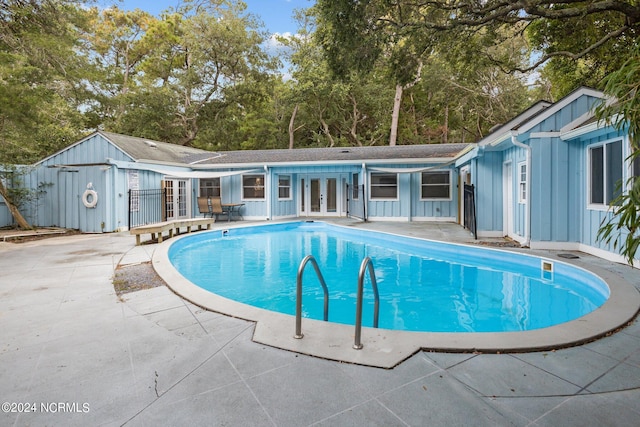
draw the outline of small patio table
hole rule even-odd
[[[221,205],[222,207],[223,212],[226,213],[228,218],[228,222],[230,222],[232,217],[234,214],[239,217],[241,217],[240,213],[240,209],[244,206],[244,203],[227,203]]]

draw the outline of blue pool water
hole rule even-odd
[[[296,280],[299,264],[306,255],[314,256],[326,281],[330,295],[329,321],[350,324],[354,322],[358,272],[363,259],[368,255],[373,261],[380,297],[379,328],[400,330],[440,332],[492,332],[532,330],[570,321],[593,311],[605,302],[609,295],[609,288],[601,279],[589,272],[567,264],[553,261],[553,272],[542,270],[540,258],[504,251],[423,240],[314,222],[291,223],[235,228],[224,231],[205,232],[183,238],[172,244],[169,250],[169,258],[176,269],[194,284],[226,298],[276,312],[295,315]],[[323,320],[323,292],[312,266],[308,264],[303,276],[303,317]],[[373,292],[367,275],[365,286],[363,326],[371,326],[373,317]]]

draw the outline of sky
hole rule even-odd
[[[259,17],[263,22],[266,29],[271,33],[277,33],[282,35],[291,34],[295,34],[297,29],[297,24],[293,18],[293,10],[307,8],[313,5],[314,0],[243,0],[247,7],[247,11]],[[138,8],[157,16],[163,11],[170,7],[177,7],[181,2],[180,0],[98,0],[97,3],[102,7],[107,7],[111,5],[115,5],[124,10],[133,10]]]

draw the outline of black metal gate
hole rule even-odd
[[[346,186],[347,200],[347,216],[360,219],[366,222],[366,205],[364,191],[364,185],[355,186],[347,184]]]
[[[465,183],[464,186],[464,224],[465,228],[469,229],[474,236],[475,239],[477,239],[477,221],[476,217],[475,194],[475,189],[473,184],[470,185]]]
[[[145,190],[129,190],[129,230],[135,227],[164,221],[166,218],[165,212],[166,200],[166,189],[149,189]]]

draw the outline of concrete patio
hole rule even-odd
[[[155,245],[135,246],[135,238],[127,233],[114,234],[65,236],[24,243],[0,243],[0,395],[3,405],[0,420],[2,426],[77,425],[110,425],[344,426],[505,425],[526,426],[635,426],[640,416],[640,325],[636,319],[629,326],[608,337],[577,347],[533,353],[509,354],[459,354],[419,352],[391,370],[334,362],[269,347],[251,341],[255,324],[200,309],[162,287],[130,293],[119,300],[111,283],[116,266],[150,261]],[[422,224],[418,227],[388,223],[387,230],[459,241],[470,239],[458,226],[447,224]],[[580,253],[581,258],[640,287],[640,271]]]

